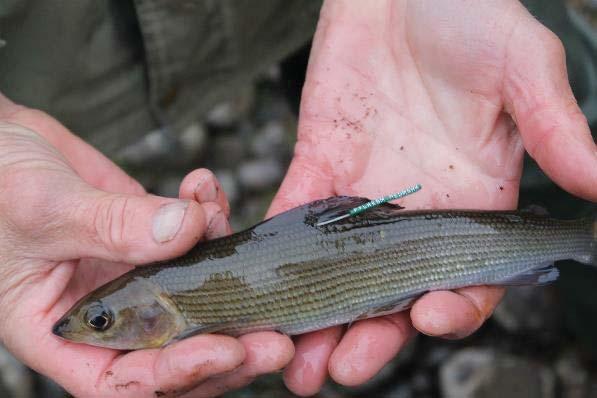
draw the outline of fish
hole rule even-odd
[[[52,330],[55,335],[74,342],[122,350],[131,350],[160,347],[191,336],[204,333],[220,333],[236,336],[257,331],[274,330],[291,336],[405,310],[426,292],[478,285],[542,285],[556,280],[559,273],[554,261],[570,259],[587,264],[594,264],[597,256],[597,224],[595,216],[573,220],[557,220],[535,211],[407,210],[397,205],[387,203],[357,215],[325,223],[370,200],[366,198],[339,196],[316,201],[287,211],[243,231],[221,238],[200,242],[186,254],[178,258],[137,267],[86,295],[55,323]]]

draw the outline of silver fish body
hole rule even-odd
[[[311,203],[284,213],[244,231],[219,239],[201,243],[181,258],[137,268],[91,294],[76,305],[62,320],[62,324],[81,313],[81,308],[98,302],[114,314],[133,305],[118,298],[122,291],[143,283],[153,287],[144,294],[159,296],[170,312],[176,312],[178,327],[167,336],[133,348],[153,346],[198,333],[215,332],[236,335],[259,330],[274,330],[293,335],[406,309],[425,292],[475,285],[541,284],[556,280],[558,273],[553,261],[571,259],[586,263],[594,263],[597,249],[595,220],[591,218],[565,221],[525,212],[433,211],[403,211],[397,206],[386,204],[359,215],[321,226],[316,225],[323,220],[332,218],[365,201],[361,198],[337,197]],[[107,345],[97,337],[77,340],[97,345]],[[70,338],[64,331],[57,334]]]

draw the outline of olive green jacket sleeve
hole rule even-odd
[[[201,117],[214,103],[228,97],[237,86],[308,41],[314,32],[321,1],[287,0],[128,0],[108,1],[86,0],[1,0],[0,5],[0,69],[0,91],[16,102],[46,111],[103,151],[110,153],[127,142],[132,142],[148,131],[164,126],[175,132]]]

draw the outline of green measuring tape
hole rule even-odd
[[[348,213],[332,219],[318,223],[317,226],[321,226],[329,224],[349,217],[357,215],[368,210],[372,208],[388,202],[394,200],[404,197],[419,191],[422,187],[419,183],[413,186],[399,192],[379,198],[375,199],[351,209]]]

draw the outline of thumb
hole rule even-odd
[[[75,218],[75,233],[80,229],[87,238],[81,241],[79,257],[85,256],[102,258],[108,260],[136,264],[162,260],[184,254],[204,235],[207,227],[206,217],[202,206],[195,201],[171,199],[150,195],[141,196],[106,193],[99,191],[95,191],[88,203],[82,206],[84,213]]]
[[[325,198],[333,195],[334,193],[331,174],[328,168],[316,159],[313,154],[316,153],[308,144],[299,140],[295,147],[295,154],[289,167],[289,169],[266,215],[266,219],[287,210],[317,199]]]
[[[514,119],[521,134],[525,148],[552,180],[571,193],[592,201],[597,201],[597,149],[591,135],[587,121],[576,102],[569,84],[566,69],[564,48],[558,38],[549,30],[534,20],[531,24],[519,24],[520,31],[514,33],[509,47],[503,88],[506,108]]]
[[[60,195],[38,211],[45,214],[40,214],[35,218],[44,220],[43,238],[34,242],[43,257],[57,261],[85,257],[101,258],[109,261],[139,264],[162,260],[183,254],[195,244],[206,230],[205,214],[201,205],[194,201],[165,198],[151,195],[133,195],[109,193],[92,188],[81,181],[83,189],[71,189],[67,197]]]

